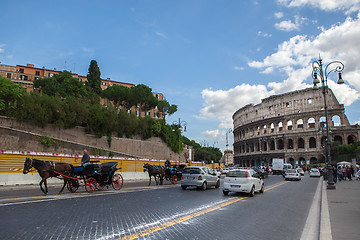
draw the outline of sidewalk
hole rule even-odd
[[[353,180],[351,181],[345,181],[337,182],[335,190],[326,190],[329,212],[330,216],[331,228],[332,236],[333,240],[356,240],[360,239],[360,180]]]

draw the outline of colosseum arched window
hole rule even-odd
[[[288,139],[288,143],[287,148],[289,149],[293,149],[294,147],[293,140],[292,139]]]
[[[262,150],[265,151],[267,151],[267,143],[265,140],[262,144],[263,146]]]
[[[348,144],[352,144],[356,142],[356,137],[354,135],[350,135],[350,137],[349,135],[347,139],[348,143]]]
[[[329,124],[329,126],[334,126],[336,127],[341,126],[341,121],[339,116],[338,115],[334,115],[333,117],[332,115],[331,122],[333,124]]]
[[[326,127],[326,118],[324,117],[320,117],[319,121],[320,123],[320,127]]]
[[[280,122],[278,124],[278,130],[279,132],[283,130],[283,124],[284,123]]]
[[[309,148],[316,148],[316,139],[314,137],[310,137],[309,142]]]
[[[271,140],[270,145],[270,150],[275,150],[275,141],[273,140]]]
[[[315,119],[312,117],[308,119],[308,128],[315,128]]]
[[[291,120],[290,120],[288,121],[287,122],[287,130],[292,130],[292,125],[293,125]]]
[[[256,128],[257,135],[260,135],[260,127],[258,125]]]
[[[274,123],[271,123],[270,126],[270,132],[273,133],[274,131],[275,126]]]
[[[266,134],[267,132],[267,125],[265,125],[267,124],[263,125],[263,133]]]
[[[254,152],[255,148],[254,147],[254,143],[251,143],[250,146],[251,152]]]
[[[343,141],[341,136],[337,135],[334,137],[334,142],[339,142],[337,143],[343,144]]]
[[[303,120],[302,119],[298,119],[297,122],[297,128],[303,128]]]
[[[300,148],[303,149],[305,148],[305,143],[303,138],[299,138],[298,141],[298,146],[299,150]]]
[[[278,139],[277,144],[277,149],[281,150],[284,149],[284,143],[282,139]]]
[[[256,144],[256,151],[260,151],[260,143],[258,141]]]

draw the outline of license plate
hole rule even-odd
[[[230,185],[231,188],[241,188],[241,185]]]

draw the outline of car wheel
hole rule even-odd
[[[287,177],[286,179],[285,177],[285,181],[288,181]]]
[[[223,194],[227,196],[229,192],[228,191],[224,191],[223,189]]]
[[[215,186],[215,188],[219,188],[220,186],[220,181],[218,180]]]
[[[253,186],[249,194],[251,196],[249,197],[254,197],[255,193],[255,187]]]
[[[186,190],[187,186],[181,186],[182,190]]]
[[[201,190],[205,191],[207,188],[207,183],[205,182],[204,181],[201,187]]]
[[[262,186],[260,190],[260,193],[264,193],[264,184],[262,184]]]

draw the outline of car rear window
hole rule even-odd
[[[183,172],[183,173],[187,174],[185,173],[190,174],[200,174],[201,172],[201,170],[197,168],[185,168]]]
[[[230,171],[227,176],[228,177],[246,177],[246,171]]]
[[[296,173],[296,170],[287,170],[287,173]]]

